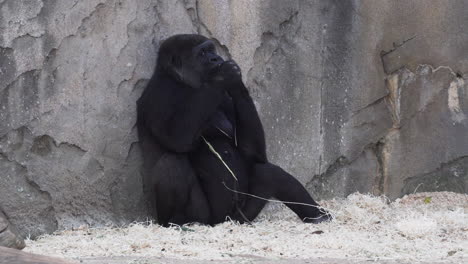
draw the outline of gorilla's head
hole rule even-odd
[[[194,88],[200,87],[201,83],[211,77],[215,71],[224,61],[216,52],[214,42],[203,36],[194,34],[182,34],[180,35],[175,35],[163,41],[159,49],[157,65],[157,70],[159,73],[168,74],[180,81]]]

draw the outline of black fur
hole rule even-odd
[[[139,138],[144,157],[144,189],[152,213],[162,225],[196,222],[213,225],[225,221],[226,217],[242,222],[253,220],[264,206],[267,201],[237,193],[236,191],[255,195],[266,198],[274,197],[280,200],[308,204],[318,206],[305,189],[295,178],[277,166],[268,162],[266,153],[264,132],[254,104],[242,80],[239,67],[232,61],[224,61],[216,54],[213,43],[205,37],[198,35],[176,35],[163,42],[159,50],[156,70],[149,83],[137,103],[137,122]],[[287,204],[303,221],[316,223],[331,219],[326,212],[315,207],[301,205]],[[220,155],[229,168],[210,150],[210,145]]]

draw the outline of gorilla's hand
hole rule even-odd
[[[242,77],[240,68],[235,61],[231,60],[222,63],[214,74],[212,78],[214,82],[219,84],[223,86],[228,90],[233,89],[240,83],[242,82]]]

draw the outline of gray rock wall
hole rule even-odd
[[[2,247],[7,247],[19,249],[23,249],[25,247],[25,243],[23,239],[21,238],[16,229],[8,220],[1,210],[0,211],[0,251]]]
[[[298,177],[317,198],[344,196],[356,191],[387,195],[392,198],[416,191],[447,190],[468,193],[468,85],[465,79],[468,73],[468,3],[464,1],[370,1],[192,0],[177,1],[161,0],[92,0],[70,1],[48,0],[0,0],[0,208],[24,235],[34,235],[85,224],[96,225],[119,224],[146,218],[139,169],[141,162],[135,127],[135,102],[152,73],[160,40],[177,33],[200,33],[216,39],[220,53],[237,61],[257,106],[265,128],[270,159]]]

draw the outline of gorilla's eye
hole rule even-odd
[[[203,48],[200,52],[201,57],[202,56],[205,56],[206,54],[206,50],[204,49]]]

